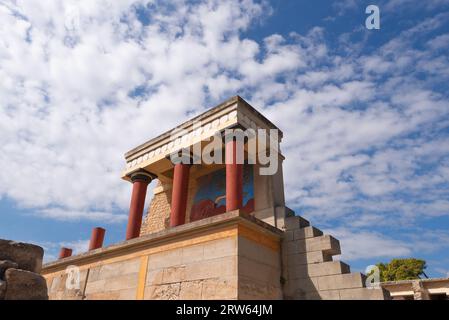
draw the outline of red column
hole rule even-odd
[[[132,239],[138,237],[139,237],[144,207],[147,188],[153,177],[145,171],[139,171],[131,175],[131,179],[133,186],[130,206],[129,215],[126,233],[126,240]]]
[[[72,249],[64,247],[63,246],[60,250],[59,257],[59,259],[64,259],[62,258],[70,257],[72,254]]]
[[[100,227],[97,227],[92,230],[92,232],[89,247],[89,251],[97,249],[102,247],[105,233],[105,229],[104,229]]]
[[[179,163],[175,165],[174,170],[173,182],[172,191],[171,208],[170,219],[170,227],[174,227],[185,223],[185,219],[187,202],[188,191],[189,177],[190,165],[188,164]]]
[[[237,164],[237,153],[238,149],[237,147],[238,143],[233,139],[226,142],[225,150],[226,164],[226,212],[234,210],[241,209],[243,205],[243,164]]]

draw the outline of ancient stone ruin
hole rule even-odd
[[[32,244],[17,242],[9,240],[0,239],[0,300],[48,300],[47,285],[44,277],[40,276],[44,251],[41,247]]]

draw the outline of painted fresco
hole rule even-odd
[[[201,177],[197,179],[198,187],[194,199],[190,215],[190,221],[194,221],[220,214],[226,212],[226,172],[224,168]],[[244,165],[243,174],[243,206],[242,210],[247,213],[254,211],[254,198],[253,167],[250,165]]]

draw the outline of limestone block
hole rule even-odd
[[[283,237],[283,241],[287,242],[295,240],[294,239],[294,231],[296,230],[287,230],[286,232],[285,230]]]
[[[136,298],[136,288],[130,288],[132,289],[119,290],[118,292],[119,294],[118,299],[121,300],[135,300]]]
[[[181,285],[180,292],[180,296],[179,298],[183,300],[199,300],[201,299],[202,287],[202,280],[198,280],[200,281],[194,281],[182,282]]]
[[[285,264],[289,266],[294,266],[306,264],[311,264],[332,261],[332,256],[326,254],[321,251],[314,251],[316,252],[297,253],[288,255],[284,255],[283,259]]]
[[[390,298],[389,293],[388,291],[382,288],[377,289],[359,288],[356,288],[352,289],[347,289],[339,290],[341,299],[344,300],[387,300]]]
[[[208,242],[204,244],[204,259],[212,259],[224,257],[234,255],[236,254],[237,246],[237,239],[234,237],[228,237],[230,238],[221,239]]]
[[[253,279],[249,279],[245,277],[239,277],[239,286],[238,300],[278,300],[283,298],[282,290],[279,285],[274,285],[266,283],[255,281]]]
[[[182,253],[182,249],[175,249],[173,250],[172,250],[156,253],[149,255],[148,267],[150,270],[159,269],[166,267],[176,266],[182,264],[183,255]]]
[[[215,278],[204,280],[202,286],[202,294],[201,299],[205,300],[226,299],[237,299],[237,277],[228,277],[226,278]]]
[[[89,281],[92,282],[100,280],[100,272],[102,267],[101,265],[99,266],[91,267],[89,270]]]
[[[200,261],[204,259],[204,248],[203,244],[196,244],[198,245],[193,245],[182,248],[182,264],[188,264],[188,263]]]
[[[163,277],[164,269],[157,269],[155,270],[149,270],[147,271],[146,280],[146,285],[149,286],[154,285],[158,285],[163,283]]]
[[[318,284],[320,290],[333,290],[337,289],[356,288],[362,288],[364,285],[364,278],[361,273],[348,273],[350,274],[332,275],[328,276],[318,277]]]
[[[235,276],[237,273],[237,262],[235,256],[231,256],[229,257],[225,257],[212,260],[208,260],[200,262],[197,262],[186,265],[185,274],[185,280],[187,281],[214,278],[231,276]]]
[[[112,291],[108,292],[98,292],[94,293],[86,294],[86,300],[118,300],[120,297],[120,291]]]
[[[181,287],[180,283],[173,283],[171,284],[165,284],[154,286],[150,286],[145,288],[144,297],[145,299],[152,300],[179,300],[180,288]]]
[[[329,235],[325,235],[321,236],[307,239],[294,241],[285,243],[286,254],[302,253],[304,252],[321,251],[330,255],[336,255],[341,253],[339,241],[333,237]]]
[[[300,265],[289,268],[288,272],[289,278],[293,279],[311,277],[325,276],[330,275],[350,273],[350,266],[340,261],[330,261],[328,262]]]
[[[46,280],[40,275],[29,271],[11,268],[5,271],[5,279],[7,283],[6,293],[5,296],[5,300],[47,300],[48,298]]]
[[[137,273],[133,273],[131,274],[124,274],[124,275],[106,279],[104,288],[105,292],[119,290],[128,289],[137,287],[138,275]]]
[[[319,291],[319,287],[318,278],[303,278],[301,279],[290,279],[286,282],[284,286],[284,290],[285,294],[288,299],[306,299],[307,294],[315,293]]]
[[[138,273],[140,266],[140,259],[139,258],[135,259],[123,261],[103,265],[98,272],[100,273],[97,275],[98,279],[106,279],[113,278],[124,275],[129,274]]]
[[[293,240],[300,240],[305,239],[322,236],[323,234],[324,233],[320,230],[312,226],[308,226],[308,227],[297,229],[289,232],[293,232]]]
[[[264,283],[275,285],[280,285],[280,269],[259,262],[245,257],[240,257],[238,260],[238,271],[239,277],[243,277],[255,280]]]
[[[328,290],[326,291],[321,291],[309,292],[304,295],[305,300],[340,300],[340,297],[339,290]]]
[[[290,217],[286,217],[284,221],[286,230],[292,230],[306,227],[310,225],[309,221],[299,216],[292,216]]]
[[[105,279],[101,279],[101,280],[92,281],[88,281],[86,287],[85,294],[91,294],[95,293],[104,292],[105,288],[106,281]]]
[[[5,296],[6,292],[6,282],[2,280],[0,280],[0,300],[3,300]]]
[[[0,278],[1,280],[4,276],[5,271],[10,268],[18,268],[18,264],[12,261],[8,260],[0,260]]]
[[[279,268],[280,262],[280,253],[267,247],[246,238],[242,236],[238,236],[238,252],[239,256],[249,258],[254,260],[274,267]]]
[[[162,283],[167,283],[180,282],[184,280],[186,276],[186,267],[184,266],[177,266],[175,267],[170,267],[163,269],[162,279]]]
[[[40,273],[42,266],[42,261],[44,252],[43,248],[36,245],[18,242],[7,240],[0,239],[0,260],[9,260],[14,262],[18,264],[18,268],[23,270],[32,271],[30,272]]]

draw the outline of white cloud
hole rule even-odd
[[[189,115],[196,114],[238,92],[284,130],[283,151],[286,157],[284,171],[288,204],[317,224],[340,223],[350,216],[354,227],[367,228],[373,223],[383,224],[386,216],[412,227],[417,217],[431,218],[448,214],[449,145],[446,135],[437,133],[448,125],[447,96],[435,89],[449,80],[449,69],[444,42],[446,34],[437,35],[446,18],[444,14],[437,15],[403,32],[376,50],[364,54],[359,43],[349,43],[350,35],[342,36],[341,48],[330,47],[324,28],[316,27],[304,34],[270,35],[259,42],[244,36],[243,32],[269,15],[270,11],[268,4],[248,0],[183,2],[121,1],[56,1],[50,2],[0,1],[0,167],[0,197],[6,196],[44,217],[55,219],[91,219],[124,222],[129,203],[131,185],[118,177],[124,164],[123,153],[138,144],[180,123]],[[366,244],[376,243],[389,248],[389,254],[400,254],[411,250],[395,239],[363,229],[355,235]],[[353,253],[381,255],[376,248],[354,247]],[[414,46],[414,42],[425,37],[430,45]],[[347,1],[348,9],[355,6],[353,1]],[[139,21],[139,13],[148,17]]]
[[[342,260],[350,261],[356,259],[376,258],[399,257],[407,256],[411,254],[412,250],[407,243],[389,238],[379,233],[364,231],[360,232],[354,231],[350,231],[346,229],[333,229],[328,233],[335,235],[340,241],[342,249],[342,254],[341,256]]]

